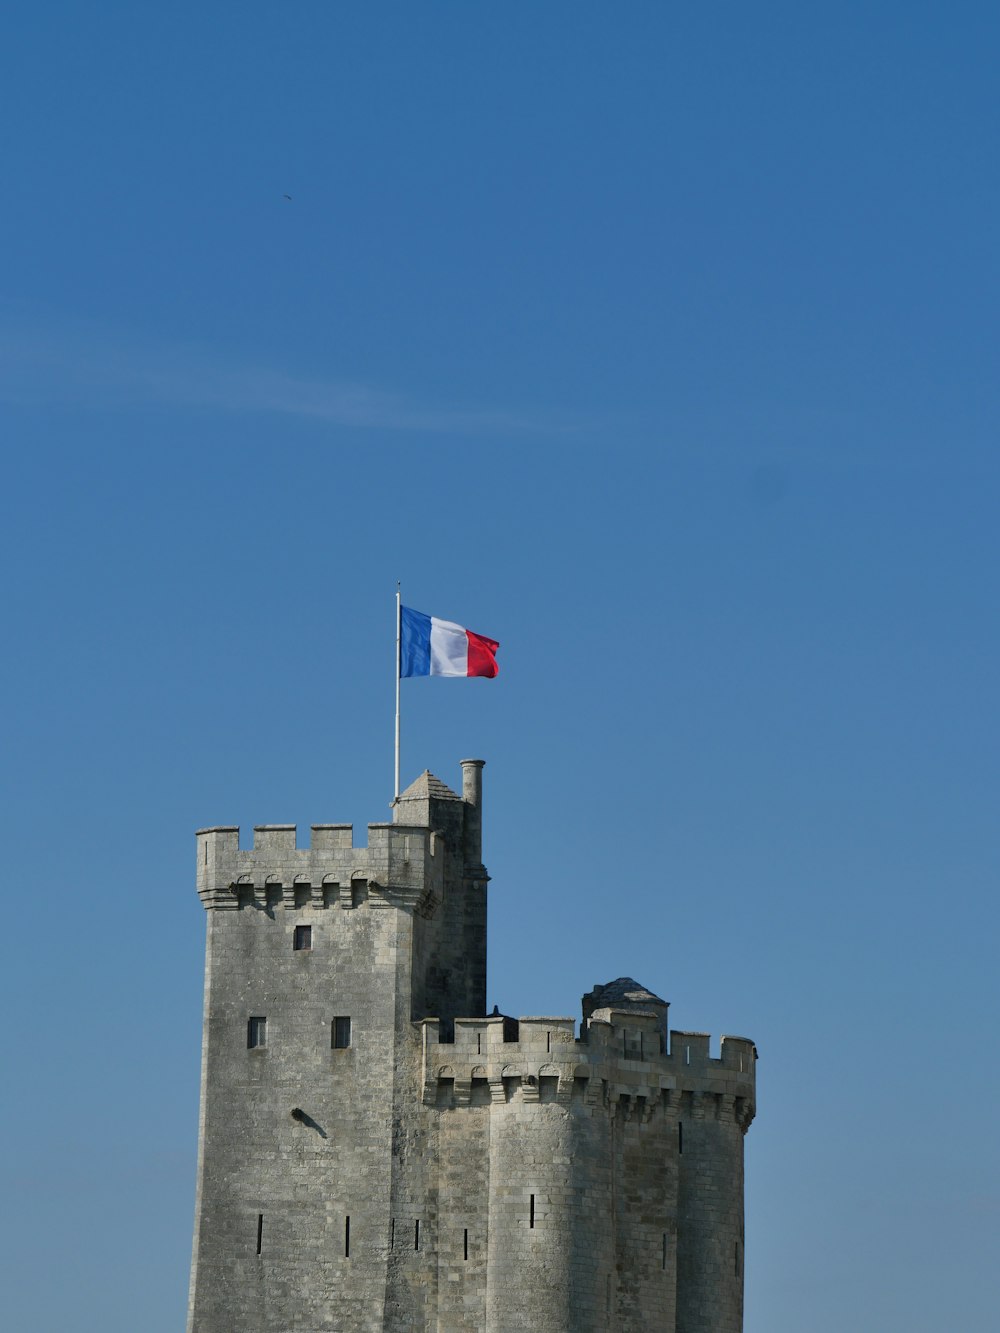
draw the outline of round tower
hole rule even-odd
[[[684,1075],[677,1101],[677,1333],[740,1333],[743,1327],[744,1223],[744,1160],[743,1137],[754,1114],[754,1067],[757,1053],[752,1042],[738,1038],[723,1038],[721,1060],[710,1059],[706,1034],[671,1033],[671,1055]],[[719,1066],[728,1077],[718,1078]]]

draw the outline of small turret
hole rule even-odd
[[[668,1042],[668,1018],[669,1002],[665,1001],[629,977],[621,977],[607,983],[595,985],[594,989],[582,997],[584,1040],[592,1016],[608,1020],[612,1011],[640,1014],[655,1014],[662,1039],[662,1050],[666,1053]]]
[[[482,867],[482,772],[485,761],[478,759],[466,759],[461,761],[463,776],[463,800],[465,804],[465,863],[467,867]]]

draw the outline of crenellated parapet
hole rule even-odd
[[[442,1041],[439,1020],[426,1018],[418,1024],[422,1035],[424,1080],[423,1104],[446,1108],[509,1102],[606,1105],[610,1115],[648,1120],[654,1115],[736,1123],[744,1133],[754,1117],[756,1048],[750,1039],[723,1036],[718,1058],[711,1055],[709,1035],[671,1030],[667,1050],[659,1013],[609,1009],[594,1011],[577,1038],[573,1018],[526,1017],[516,1020],[502,1016],[455,1019],[453,1041]]]
[[[393,801],[393,822],[368,824],[368,845],[354,847],[352,824],[312,824],[310,846],[299,848],[295,824],[255,825],[251,849],[239,848],[239,826],[214,826],[197,831],[197,890],[206,909],[228,911],[249,907],[271,910],[279,906],[297,908],[396,906],[426,917],[433,916],[451,882],[482,893],[489,877],[482,863],[481,833],[483,760],[463,760],[463,794],[459,796],[427,771]]]
[[[222,826],[197,831],[197,890],[207,910],[321,908],[392,905],[430,916],[443,896],[449,854],[445,839],[431,828],[396,823],[368,825],[368,846],[354,847],[352,825],[312,825],[310,847],[298,848],[295,824],[255,826],[252,849],[239,848],[239,826]]]

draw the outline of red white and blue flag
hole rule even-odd
[[[496,677],[499,669],[496,659],[499,642],[468,630],[456,624],[403,606],[400,610],[400,676]]]

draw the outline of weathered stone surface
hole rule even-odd
[[[368,847],[353,847],[349,825],[316,826],[309,849],[296,848],[294,826],[260,826],[250,851],[240,851],[235,827],[198,833],[198,886],[208,920],[199,1175],[188,1333],[361,1333],[368,1330],[504,1333],[508,1330],[739,1333],[743,1322],[743,1136],[754,1114],[756,1050],[749,1040],[725,1037],[716,1060],[704,1034],[667,1032],[667,1003],[628,977],[597,987],[586,996],[579,1036],[571,1018],[486,1016],[486,873],[481,862],[481,761],[464,761],[462,797],[426,772],[398,799],[392,824],[369,826]]]

